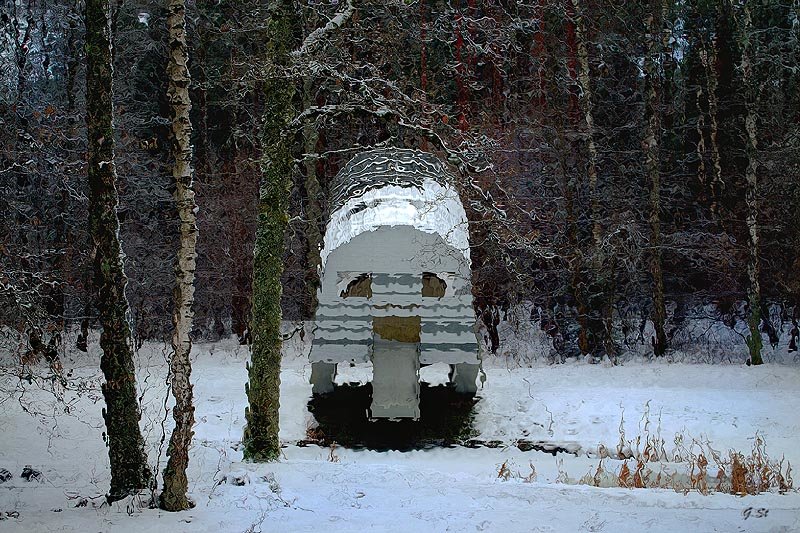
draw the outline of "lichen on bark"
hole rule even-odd
[[[748,319],[749,335],[746,339],[750,357],[749,362],[755,365],[762,364],[761,309],[762,303],[760,284],[760,229],[758,223],[759,208],[758,179],[758,152],[757,111],[756,107],[758,95],[753,74],[753,42],[757,37],[753,31],[750,8],[745,1],[742,5],[740,36],[742,51],[741,61],[742,81],[744,86],[746,114],[745,119],[745,129],[747,136],[746,154],[747,158],[745,199],[746,207],[746,222],[748,233],[748,262],[747,266],[749,315]]]
[[[267,25],[266,63],[270,66],[263,86],[265,102],[262,142],[262,169],[256,239],[254,255],[252,316],[250,326],[252,336],[251,361],[247,366],[249,381],[245,388],[249,404],[245,411],[246,423],[243,440],[245,460],[260,462],[278,459],[281,445],[278,438],[281,349],[281,277],[283,270],[284,239],[288,224],[288,199],[293,168],[292,139],[286,128],[294,116],[293,99],[296,92],[289,72],[291,47],[294,40],[294,2],[287,0],[270,2],[270,15]]]
[[[109,22],[110,6],[108,0],[87,0],[85,6],[87,77],[86,117],[88,142],[89,227],[93,248],[96,293],[95,301],[102,330],[100,341],[102,353],[100,365],[105,379],[102,388],[106,406],[102,413],[106,426],[105,440],[108,446],[111,475],[111,484],[107,499],[112,503],[146,487],[151,477],[139,424],[140,414],[136,390],[136,383],[127,302],[125,291],[127,280],[123,267],[117,211],[118,201],[114,155],[113,101],[112,96],[113,66],[111,31]]]
[[[167,96],[170,103],[172,123],[172,134],[173,176],[176,183],[175,197],[180,223],[180,243],[175,268],[176,278],[172,344],[173,350],[170,361],[171,375],[171,390],[176,402],[172,412],[175,424],[167,449],[168,461],[163,474],[164,486],[159,499],[160,506],[167,511],[181,511],[194,506],[187,496],[188,488],[187,471],[194,421],[193,389],[190,379],[192,370],[190,356],[192,344],[190,336],[193,320],[194,284],[196,264],[196,245],[198,236],[192,162],[193,152],[191,143],[192,127],[190,118],[191,102],[189,94],[190,76],[188,66],[188,51],[186,35],[186,13],[185,0],[169,0],[167,22],[169,34],[168,85]]]

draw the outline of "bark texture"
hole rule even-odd
[[[589,190],[592,227],[592,245],[597,249],[601,248],[602,232],[600,209],[600,201],[598,187],[598,174],[597,170],[598,152],[595,140],[595,132],[593,108],[593,102],[588,49],[585,37],[584,22],[581,4],[581,0],[572,0],[575,22],[575,37],[578,67],[577,72],[577,79],[580,90],[579,97],[580,107],[583,114],[588,159],[587,164],[587,175]]]
[[[188,483],[186,475],[194,422],[193,389],[190,379],[191,373],[190,353],[192,345],[190,335],[194,316],[192,308],[195,290],[196,248],[198,233],[196,221],[197,207],[193,188],[192,147],[191,143],[192,129],[190,118],[191,103],[189,94],[190,76],[188,65],[185,4],[184,0],[169,0],[167,24],[169,33],[168,84],[167,94],[171,109],[172,127],[173,176],[176,185],[175,196],[180,222],[180,242],[175,269],[176,283],[174,292],[175,304],[173,315],[174,330],[172,340],[173,351],[170,363],[172,393],[175,399],[173,414],[175,426],[170,438],[167,452],[168,460],[164,473],[164,487],[160,497],[160,506],[167,511],[180,511],[190,508],[193,504],[187,499]]]
[[[579,319],[583,332],[580,342],[582,354],[590,354],[595,358],[605,355],[613,355],[614,349],[611,337],[611,307],[609,299],[609,281],[614,277],[604,258],[602,215],[598,179],[598,150],[595,139],[595,131],[591,77],[584,16],[584,7],[582,0],[568,0],[567,15],[574,23],[575,74],[578,90],[577,100],[582,122],[581,139],[585,145],[586,161],[586,172],[589,200],[589,218],[592,222],[591,227],[591,235],[585,251],[579,242],[587,274],[582,281],[586,284],[585,295],[585,309],[582,313],[580,299],[578,303]]]
[[[757,365],[763,362],[761,353],[763,345],[760,328],[761,324],[761,306],[759,243],[760,237],[757,216],[759,211],[758,198],[758,164],[756,92],[752,72],[752,25],[750,9],[746,2],[742,6],[741,42],[742,46],[741,71],[745,94],[746,114],[745,118],[747,167],[745,172],[746,184],[745,196],[746,208],[746,219],[748,235],[748,296],[749,310],[748,323],[750,335],[746,339],[752,364]]]
[[[577,315],[576,320],[579,327],[577,343],[581,354],[585,355],[591,352],[590,342],[588,293],[585,278],[585,255],[581,246],[578,219],[579,208],[577,198],[580,187],[580,178],[574,169],[569,169],[566,159],[566,150],[576,150],[574,143],[567,144],[563,130],[559,130],[559,141],[561,149],[559,152],[560,166],[563,183],[568,242],[570,246],[570,286],[574,298]],[[566,11],[565,30],[568,53],[567,66],[567,74],[571,84],[568,103],[567,114],[570,123],[576,127],[581,120],[578,97],[578,87],[576,29],[573,0],[566,0]]]
[[[319,139],[316,124],[312,121],[307,121],[303,128],[305,160],[305,191],[307,196],[306,213],[307,220],[306,233],[308,244],[306,259],[307,268],[306,279],[307,290],[309,291],[310,311],[315,311],[317,304],[317,292],[320,286],[319,271],[321,264],[320,252],[322,248],[323,234],[321,229],[323,222],[323,215],[322,202],[324,195],[317,174],[317,164],[316,151]],[[317,88],[307,79],[303,85],[303,105],[306,109],[315,104],[313,91]]]
[[[140,414],[137,398],[131,335],[125,291],[127,280],[123,267],[123,257],[119,238],[118,201],[114,160],[114,139],[112,89],[113,71],[111,35],[109,20],[110,7],[108,0],[87,0],[85,4],[87,76],[87,112],[89,207],[89,224],[94,256],[96,301],[102,331],[100,342],[102,350],[101,367],[105,380],[102,389],[106,405],[103,411],[111,471],[111,485],[107,500],[115,501],[146,487],[151,475],[139,426]]]
[[[710,122],[710,131],[709,135],[711,144],[711,154],[713,165],[712,189],[717,196],[721,195],[725,188],[725,183],[722,177],[722,167],[718,136],[719,129],[718,124],[719,107],[717,91],[718,86],[716,62],[717,64],[716,40],[712,40],[708,49],[704,44],[700,57],[706,74],[708,97],[708,114]]]
[[[285,236],[288,225],[288,201],[293,167],[290,140],[285,130],[294,115],[293,102],[294,88],[286,73],[291,60],[290,49],[293,38],[293,19],[296,15],[291,0],[279,0],[270,3],[267,52],[271,70],[264,87],[265,95],[262,172],[256,240],[254,255],[252,316],[250,329],[252,333],[251,362],[247,365],[249,380],[245,387],[249,405],[245,411],[247,424],[244,431],[244,459],[258,462],[276,460],[280,454],[279,429],[279,407],[281,348],[281,277],[283,270],[283,253]]]
[[[645,153],[646,167],[649,180],[650,210],[649,215],[651,256],[652,296],[652,311],[651,316],[654,326],[653,348],[655,356],[663,356],[668,346],[665,330],[666,315],[661,247],[661,160],[660,156],[661,138],[661,78],[658,65],[663,61],[664,41],[663,23],[665,6],[662,0],[651,1],[651,9],[648,15],[648,52],[645,57],[644,68],[645,75],[646,117],[645,136],[643,146]]]

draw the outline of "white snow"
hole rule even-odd
[[[463,254],[469,264],[470,256],[466,213],[454,188],[440,184],[432,179],[428,178],[423,181],[423,188],[392,185],[367,190],[362,195],[348,199],[344,205],[333,213],[326,229],[321,257],[323,268],[331,252],[364,232],[373,231],[382,226],[411,226],[426,233],[438,234],[451,246]],[[358,209],[362,204],[368,207],[365,209]]]
[[[107,456],[102,439],[101,398],[95,352],[67,364],[71,389],[57,403],[46,382],[20,382],[9,369],[0,370],[0,463],[15,476],[0,486],[0,531],[173,531],[423,531],[611,531],[800,531],[800,493],[740,497],[659,489],[600,488],[555,482],[561,470],[573,481],[596,468],[598,444],[615,449],[623,409],[626,440],[656,429],[660,415],[660,432],[670,453],[675,434],[711,442],[715,449],[750,451],[756,431],[766,440],[769,455],[800,464],[800,367],[772,364],[757,366],[630,362],[620,367],[574,363],[520,368],[499,357],[485,360],[487,379],[476,408],[475,424],[481,439],[502,441],[500,448],[444,448],[400,453],[295,446],[314,422],[305,405],[310,393],[307,345],[296,334],[288,344],[281,377],[281,437],[286,446],[281,461],[267,464],[242,464],[239,446],[244,419],[247,350],[232,341],[195,346],[193,379],[198,412],[189,475],[194,510],[172,514],[140,507],[137,501],[100,505],[108,484]],[[156,460],[165,394],[164,346],[146,345],[139,353],[139,384],[144,391],[143,420],[153,464]],[[510,445],[520,438],[551,443],[576,451],[578,455],[522,452]],[[337,381],[369,380],[369,368],[344,367]],[[43,472],[42,481],[26,482],[18,476],[27,464]],[[422,370],[423,377],[444,382],[446,369],[435,365]],[[502,463],[511,469],[508,481],[497,478]],[[645,428],[642,417],[649,410],[650,424]],[[536,479],[525,481],[533,465]]]

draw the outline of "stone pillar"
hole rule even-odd
[[[419,344],[415,343],[381,339],[376,335],[374,340],[372,358],[373,362],[372,397],[372,403],[368,414],[370,419],[395,419],[406,418],[416,420],[420,418],[419,398],[420,394],[419,373]]]
[[[312,385],[312,390],[313,394],[325,394],[333,392],[334,388],[334,380],[336,375],[337,365],[336,363],[319,362],[312,362],[312,371],[310,381]]]
[[[474,395],[477,391],[477,387],[476,382],[480,368],[479,364],[460,363],[458,364],[450,365],[449,382],[453,384],[456,391],[463,394],[470,394]]]

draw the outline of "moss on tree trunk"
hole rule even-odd
[[[85,6],[87,77],[87,112],[89,207],[89,223],[94,253],[96,301],[102,331],[100,342],[102,350],[101,367],[105,380],[101,387],[107,407],[103,410],[111,471],[111,485],[107,500],[115,501],[146,487],[151,475],[139,426],[140,414],[137,397],[132,345],[125,291],[127,280],[123,267],[117,211],[118,200],[114,159],[114,141],[112,92],[113,69],[109,19],[110,8],[108,0],[87,0]]]
[[[278,412],[279,406],[281,352],[281,281],[285,235],[288,225],[288,202],[293,164],[290,137],[286,129],[294,114],[293,104],[294,88],[288,73],[290,62],[290,50],[293,40],[293,20],[296,15],[291,1],[282,0],[270,3],[270,18],[268,22],[267,60],[270,67],[264,87],[266,103],[264,111],[262,172],[256,240],[254,255],[252,316],[250,326],[252,337],[251,360],[247,367],[249,379],[246,389],[249,404],[245,411],[247,424],[244,433],[244,459],[254,461],[268,461],[277,459],[280,453]]]

